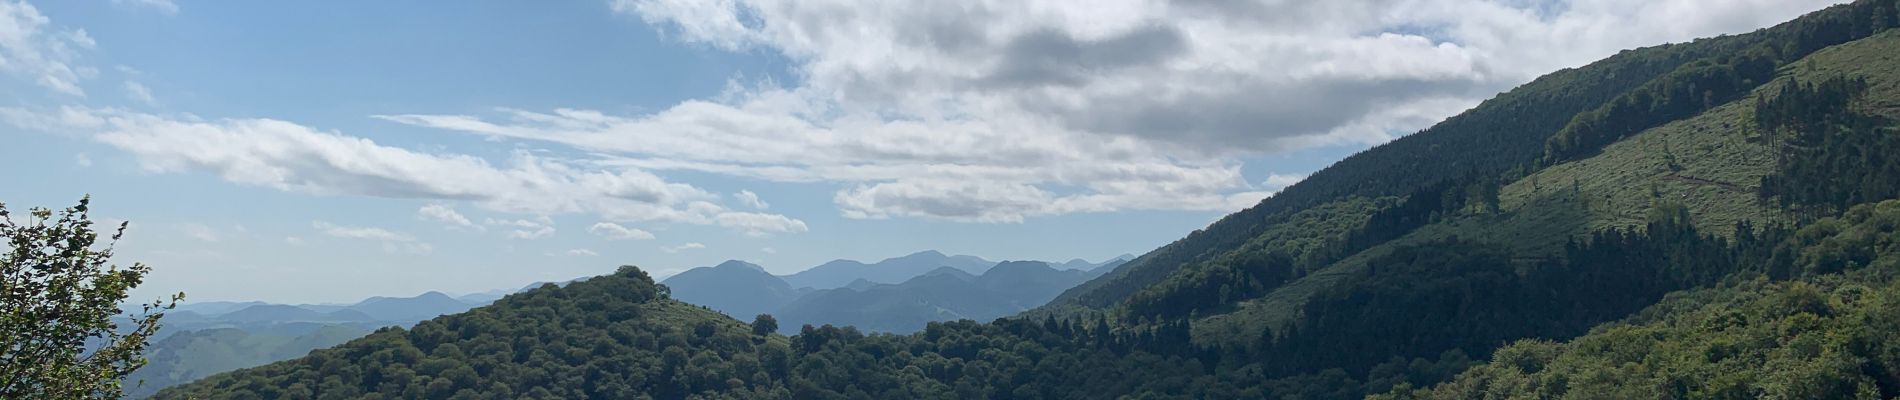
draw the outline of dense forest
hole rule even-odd
[[[852,327],[800,326],[795,335],[779,335],[776,319],[761,315],[748,324],[676,299],[635,266],[563,287],[547,286],[509,296],[490,306],[376,334],[298,359],[224,374],[161,392],[157,398],[786,398],[813,399],[930,398],[1542,398],[1892,398],[1900,395],[1900,307],[1900,151],[1900,59],[1896,0],[1860,0],[1756,32],[1623,52],[1600,62],[1543,77],[1419,133],[1357,154],[1264,201],[1072,289],[1041,309],[997,321],[932,322],[916,335],[868,334]]]

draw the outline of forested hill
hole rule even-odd
[[[1900,398],[1900,341],[1892,299],[1900,298],[1900,185],[1900,29],[1900,0],[1860,0],[1753,33],[1629,51],[1591,65],[1546,76],[1417,134],[1348,158],[1281,194],[1144,256],[1032,313],[994,321],[933,323],[913,335],[868,335],[849,327],[800,327],[798,335],[780,336],[769,318],[746,324],[676,300],[635,267],[561,288],[542,287],[463,314],[440,317],[407,330],[391,329],[300,359],[216,376],[160,393],[159,398],[943,398],[1417,398]]]
[[[1355,206],[1354,202],[1408,196],[1445,181],[1479,179],[1508,182],[1550,163],[1589,153],[1617,138],[1724,103],[1771,79],[1775,67],[1801,58],[1818,49],[1867,36],[1895,24],[1882,20],[1884,1],[1863,1],[1835,7],[1757,32],[1630,50],[1582,67],[1554,72],[1507,92],[1422,131],[1349,156],[1248,209],[1232,214],[1175,242],[1144,255],[1095,280],[1066,292],[1050,308],[1108,308],[1182,270],[1205,264],[1228,264],[1272,250],[1297,259],[1305,269],[1317,269],[1358,249],[1352,246],[1325,248],[1324,238],[1348,234],[1376,208]],[[1301,220],[1301,213],[1325,208],[1328,223],[1316,224]]]

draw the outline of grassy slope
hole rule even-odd
[[[1783,70],[1778,82],[1763,86],[1754,94],[1685,120],[1673,122],[1612,144],[1593,157],[1552,166],[1505,186],[1501,192],[1503,212],[1498,215],[1464,215],[1422,228],[1406,236],[1351,257],[1284,286],[1259,299],[1243,302],[1231,313],[1209,316],[1195,323],[1195,338],[1202,343],[1235,343],[1257,339],[1264,328],[1279,327],[1293,319],[1308,298],[1345,277],[1361,272],[1365,261],[1399,246],[1428,242],[1451,236],[1509,244],[1523,255],[1554,254],[1571,238],[1606,228],[1640,226],[1652,204],[1665,200],[1688,207],[1700,229],[1728,235],[1738,221],[1746,220],[1758,225],[1786,218],[1781,211],[1758,203],[1756,190],[1761,178],[1773,171],[1772,149],[1760,141],[1752,120],[1754,96],[1774,92],[1789,80],[1818,81],[1841,74],[1866,77],[1873,86],[1862,106],[1891,115],[1900,115],[1900,72],[1892,68],[1900,54],[1900,32],[1889,32],[1875,37],[1822,50]]]

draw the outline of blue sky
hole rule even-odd
[[[140,296],[185,290],[193,301],[337,302],[426,291],[471,292],[597,274],[631,263],[663,275],[728,259],[746,259],[783,274],[836,258],[874,260],[929,249],[996,259],[1093,260],[1153,249],[1259,199],[1348,154],[1416,130],[1552,69],[1582,64],[1620,49],[1753,29],[1819,8],[1830,1],[1681,0],[1536,3],[1466,0],[1211,5],[1129,0],[1078,8],[1066,3],[976,2],[897,4],[870,1],[352,2],[283,3],[128,0],[0,2],[0,134],[9,149],[0,164],[0,199],[11,207],[62,206],[90,192],[98,218],[133,221],[118,258],[156,268]]]

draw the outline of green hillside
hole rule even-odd
[[[1351,398],[1373,393],[1461,398],[1482,393],[1499,397],[1756,397],[1774,393],[1900,397],[1900,379],[1890,372],[1891,310],[1898,201],[1900,192],[1900,38],[1897,0],[1861,0],[1753,33],[1629,51],[1584,67],[1553,73],[1423,131],[1350,157],[1277,195],[1064,293],[1034,313],[988,322],[931,323],[914,335],[868,335],[850,327],[804,326],[788,338],[763,319],[755,327],[676,301],[635,267],[561,288],[545,286],[466,313],[389,330],[296,360],[220,375],[160,393],[159,398]]]
[[[1827,49],[1785,67],[1777,79],[1749,95],[1696,116],[1648,130],[1608,146],[1592,157],[1545,168],[1500,188],[1500,213],[1466,213],[1423,227],[1403,237],[1330,266],[1256,300],[1241,303],[1236,312],[1210,317],[1196,324],[1197,337],[1215,344],[1254,339],[1266,327],[1282,327],[1312,294],[1364,269],[1364,261],[1397,247],[1456,237],[1511,246],[1520,258],[1552,257],[1568,241],[1603,229],[1640,226],[1654,205],[1666,203],[1686,207],[1701,230],[1721,234],[1731,233],[1736,224],[1746,222],[1754,226],[1791,221],[1795,216],[1760,196],[1761,180],[1776,172],[1776,148],[1782,144],[1771,141],[1754,121],[1755,97],[1770,96],[1793,82],[1817,82],[1844,76],[1866,79],[1871,88],[1855,106],[1887,115],[1900,115],[1900,76],[1900,46],[1900,33],[1888,32],[1879,36]]]
[[[1679,293],[1624,322],[1599,327],[1587,335],[1562,343],[1539,340],[1522,341],[1499,350],[1491,363],[1470,370],[1448,382],[1427,389],[1398,388],[1385,398],[1499,399],[1512,398],[1891,398],[1900,382],[1900,342],[1893,336],[1900,331],[1900,201],[1890,201],[1860,206],[1839,219],[1824,220],[1802,230],[1790,244],[1801,248],[1796,267],[1804,271],[1847,271],[1819,274],[1793,281],[1773,281],[1763,278],[1745,279],[1717,288]]]

